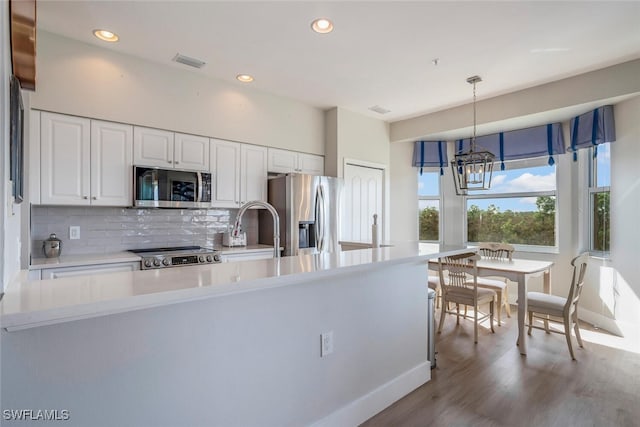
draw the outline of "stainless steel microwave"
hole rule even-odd
[[[211,174],[209,173],[172,169],[163,169],[151,167],[134,166],[134,206],[139,207],[182,208],[209,208],[211,204]]]

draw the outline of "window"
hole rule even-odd
[[[505,242],[516,245],[527,245],[549,247],[556,247],[556,167],[547,165],[547,158],[539,158],[505,162],[505,170],[501,172],[499,162],[495,166],[490,190],[466,196],[466,205],[467,242],[472,243],[487,241]]]
[[[589,220],[590,228],[590,251],[604,254],[610,251],[610,147],[609,143],[597,145],[597,156],[594,156],[594,148],[590,148],[589,159],[589,190],[590,216]]]
[[[434,172],[424,171],[421,176],[418,172],[418,214],[419,236],[420,241],[440,241],[440,176],[439,172]]]

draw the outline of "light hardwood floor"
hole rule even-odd
[[[620,426],[640,426],[640,354],[599,345],[584,339],[585,349],[575,346],[577,361],[572,361],[563,335],[534,330],[532,337],[528,337],[528,356],[521,357],[515,344],[517,336],[517,313],[492,334],[485,328],[480,328],[478,345],[473,344],[473,320],[461,320],[461,325],[455,326],[455,316],[447,316],[441,336],[436,336],[437,368],[432,371],[432,380],[364,423],[364,427],[387,426],[539,426],[544,427],[595,426],[599,427]],[[581,324],[581,330],[588,327]]]

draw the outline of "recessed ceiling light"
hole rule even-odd
[[[312,22],[311,27],[315,32],[322,34],[330,33],[333,29],[334,27],[332,22],[326,18],[319,18],[317,19],[316,19]]]
[[[101,29],[97,29],[93,31],[94,36],[104,41],[109,42],[117,42],[119,39],[118,35],[110,31]]]
[[[236,76],[236,79],[241,82],[246,83],[252,82],[254,79],[251,75],[245,74],[240,74]]]

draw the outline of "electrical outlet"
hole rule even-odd
[[[333,352],[334,343],[333,345],[333,331],[329,331],[321,334],[321,357],[325,357]]]
[[[70,240],[75,240],[80,239],[80,226],[70,226],[69,229],[69,236]]]

